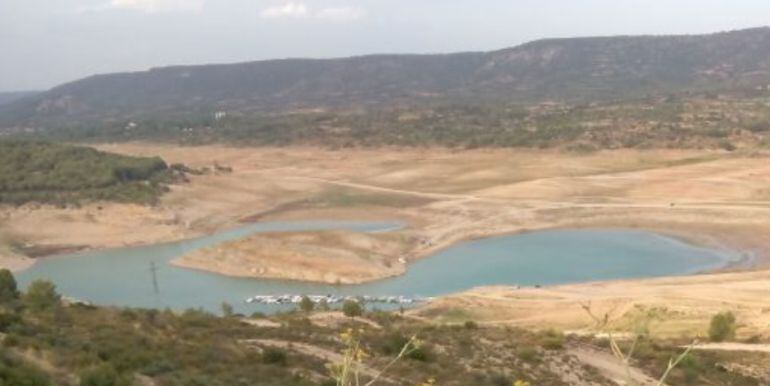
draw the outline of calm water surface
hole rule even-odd
[[[169,266],[167,262],[193,250],[260,232],[335,229],[375,232],[391,230],[401,225],[393,222],[279,222],[254,224],[200,238],[173,243],[100,251],[90,251],[45,259],[17,276],[23,287],[35,279],[51,279],[63,294],[102,305],[112,305],[179,309],[196,308],[218,311],[223,300],[233,304],[236,310],[244,313],[276,311],[288,307],[245,304],[244,298],[260,294],[316,294],[436,296],[460,291],[479,286],[503,284],[542,285],[612,279],[648,277],[685,274],[722,267],[741,257],[736,253],[696,247],[674,239],[648,232],[631,230],[557,230],[496,237],[462,243],[412,264],[406,275],[369,284],[340,286],[271,280],[236,278]],[[150,267],[153,262],[157,267],[158,294],[154,289]]]

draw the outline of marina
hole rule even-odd
[[[280,304],[300,304],[305,296],[315,304],[325,304],[330,305],[342,303],[348,301],[352,301],[364,304],[386,304],[409,305],[428,302],[432,300],[432,297],[410,297],[401,295],[399,296],[371,296],[367,295],[357,296],[314,295],[291,295],[286,294],[282,295],[259,295],[247,298],[245,301],[247,303],[281,305]]]
[[[218,312],[223,301],[231,304],[236,312],[247,314],[254,312],[272,313],[293,309],[306,293],[317,304],[325,303],[331,306],[351,299],[383,310],[422,304],[435,297],[483,286],[503,285],[529,287],[600,280],[689,274],[720,268],[740,258],[740,254],[694,246],[675,239],[649,232],[630,230],[597,229],[593,230],[553,230],[475,240],[457,244],[428,257],[411,262],[405,274],[388,279],[356,285],[336,285],[320,283],[232,277],[171,266],[168,262],[193,250],[263,232],[333,229],[344,229],[361,232],[374,232],[392,229],[400,224],[396,222],[362,222],[317,221],[257,223],[199,238],[172,243],[107,250],[86,251],[42,260],[17,276],[22,289],[35,279],[52,280],[62,294],[94,304],[181,310],[192,308]]]

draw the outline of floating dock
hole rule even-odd
[[[341,303],[347,301],[353,301],[361,303],[384,304],[398,304],[402,305],[407,304],[424,303],[432,300],[434,298],[424,297],[388,296],[346,296],[324,295],[307,295],[307,298],[316,304],[324,303],[329,305]],[[292,295],[287,294],[283,295],[257,295],[246,299],[245,303],[268,304],[299,304],[305,295]]]

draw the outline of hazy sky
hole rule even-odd
[[[427,53],[499,49],[539,38],[626,34],[701,33],[770,25],[770,0],[358,0],[0,0],[0,91],[42,89],[96,73],[147,69],[151,67],[175,64],[217,63],[288,57],[332,57],[376,53]]]

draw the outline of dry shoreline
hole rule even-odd
[[[317,231],[266,232],[253,234],[240,239],[216,244],[182,255],[171,261],[172,265],[218,273],[226,276],[289,280],[335,284],[359,284],[403,274],[407,267],[392,257],[402,255],[405,247],[403,239],[398,232],[357,232],[342,230],[322,230]],[[331,265],[335,269],[327,269]]]
[[[267,221],[318,220],[398,220],[409,226],[400,231],[411,242],[406,261],[410,262],[468,240],[542,230],[573,228],[634,229],[651,231],[695,245],[756,257],[718,270],[684,276],[585,283],[537,288],[485,287],[442,297],[408,314],[428,321],[461,324],[468,320],[538,329],[551,327],[576,332],[593,327],[581,304],[591,304],[596,313],[612,313],[617,330],[630,331],[641,318],[654,317],[651,334],[678,338],[706,333],[709,319],[718,312],[733,311],[740,322],[739,338],[757,335],[770,339],[770,214],[770,150],[728,153],[693,150],[617,150],[578,155],[551,150],[346,149],[337,151],[314,148],[236,148],[221,146],[182,147],[142,143],[97,146],[103,150],[139,156],[160,156],[170,163],[182,163],[195,168],[211,168],[214,163],[231,167],[233,172],[192,176],[189,184],[174,186],[155,208],[113,203],[63,209],[48,207],[0,208],[0,267],[22,267],[35,261],[19,259],[18,246],[85,246],[92,250],[179,241],[241,226],[249,218]],[[319,264],[313,270],[338,274],[333,264]]]
[[[0,208],[0,233],[20,244],[44,247],[74,245],[95,249],[145,245],[183,240],[242,225],[246,220],[373,219],[398,219],[410,225],[403,233],[409,240],[405,260],[414,261],[464,241],[538,230],[573,228],[618,228],[643,229],[680,238],[696,245],[754,253],[758,256],[749,269],[767,266],[770,241],[757,236],[770,231],[770,167],[766,161],[770,155],[739,155],[677,150],[608,151],[584,156],[548,150],[486,150],[457,152],[444,149],[378,149],[334,151],[312,148],[249,149],[212,146],[186,148],[151,144],[99,145],[102,150],[139,155],[160,155],[169,162],[181,162],[193,167],[207,167],[215,163],[232,167],[234,172],[194,176],[190,184],[175,186],[155,208],[118,204],[89,205],[79,208],[59,209],[46,207],[13,209]],[[336,274],[334,264],[320,265],[317,270]],[[748,268],[734,265],[729,270]]]
[[[533,229],[526,229],[494,234],[486,234],[482,236],[468,235],[456,242],[438,246],[408,261],[403,270],[367,280],[353,279],[348,278],[325,280],[301,279],[285,275],[263,275],[246,273],[242,274],[233,273],[203,265],[188,262],[180,257],[174,259],[168,263],[174,266],[233,277],[240,277],[305,282],[345,285],[371,283],[384,280],[405,274],[411,264],[417,260],[430,257],[439,252],[465,242],[497,237],[512,236],[535,232],[558,230],[581,229],[612,230],[632,229],[651,232],[667,237],[674,238],[693,246],[718,250],[716,251],[738,253],[745,257],[746,250],[738,246],[728,248],[712,236],[697,235],[683,232],[660,231],[655,229],[590,226],[558,226]],[[729,260],[722,266],[718,268],[702,270],[689,274],[670,276],[671,279],[731,272],[746,272],[754,271],[767,267],[768,261],[767,254],[757,256],[750,252],[753,256],[747,261],[743,259],[737,261]],[[10,266],[11,272],[19,272],[30,268],[42,259],[56,258],[63,254],[53,253],[34,257],[21,258],[25,263]],[[138,244],[111,248],[100,248],[84,246],[77,248],[75,252],[82,252],[148,246],[153,244]],[[655,278],[641,278],[588,282],[582,284],[588,284],[623,282],[636,282]],[[155,244],[176,243],[207,236],[212,234],[201,234],[179,239],[166,240]],[[225,228],[214,232],[223,232],[233,228]],[[559,287],[564,285],[551,285],[542,288]],[[66,250],[74,248],[61,247]],[[64,254],[73,253],[69,251]]]
[[[546,286],[541,288],[496,286],[475,288],[464,292],[445,296],[410,312],[414,316],[441,323],[462,323],[469,319],[485,324],[514,326],[533,329],[556,328],[581,334],[594,332],[595,322],[583,307],[588,306],[595,315],[608,315],[611,329],[619,331],[633,331],[641,325],[647,325],[651,336],[676,339],[706,337],[711,317],[720,312],[732,311],[740,322],[737,339],[756,337],[763,339],[770,338],[770,312],[770,288],[766,284],[770,278],[770,270],[740,272],[710,273],[685,276],[603,281]]]
[[[411,255],[402,271],[397,273],[391,272],[366,280],[355,278],[337,277],[327,280],[301,279],[294,275],[268,275],[245,272],[239,273],[187,261],[180,256],[168,263],[175,266],[234,277],[244,277],[333,284],[360,284],[374,282],[402,275],[408,270],[410,265],[415,261],[432,256],[441,251],[466,242],[497,237],[512,236],[534,232],[573,229],[629,229],[645,231],[676,239],[693,246],[738,254],[742,256],[751,255],[738,261],[726,261],[725,265],[719,268],[700,271],[694,274],[704,274],[754,270],[767,267],[770,262],[769,251],[762,253],[739,245],[726,243],[717,236],[653,227],[633,227],[569,224],[520,229],[496,233],[470,233],[451,241],[420,250],[418,254]],[[41,259],[55,258],[60,255],[81,252],[138,247],[160,244],[181,242],[233,229],[238,227],[224,227],[208,233],[198,232],[179,238],[172,238],[150,243],[137,243],[111,247],[85,246],[57,246],[58,251],[52,248],[43,248],[47,253],[17,257],[25,263],[10,265],[12,271],[18,272],[29,268]],[[282,221],[281,213],[277,212],[261,217],[261,222]],[[259,222],[244,222],[239,219],[236,223],[243,225],[259,223]],[[404,219],[405,229],[414,227]],[[377,218],[378,221],[393,221],[392,218]],[[328,219],[308,217],[307,221]],[[292,219],[302,213],[292,212]]]

